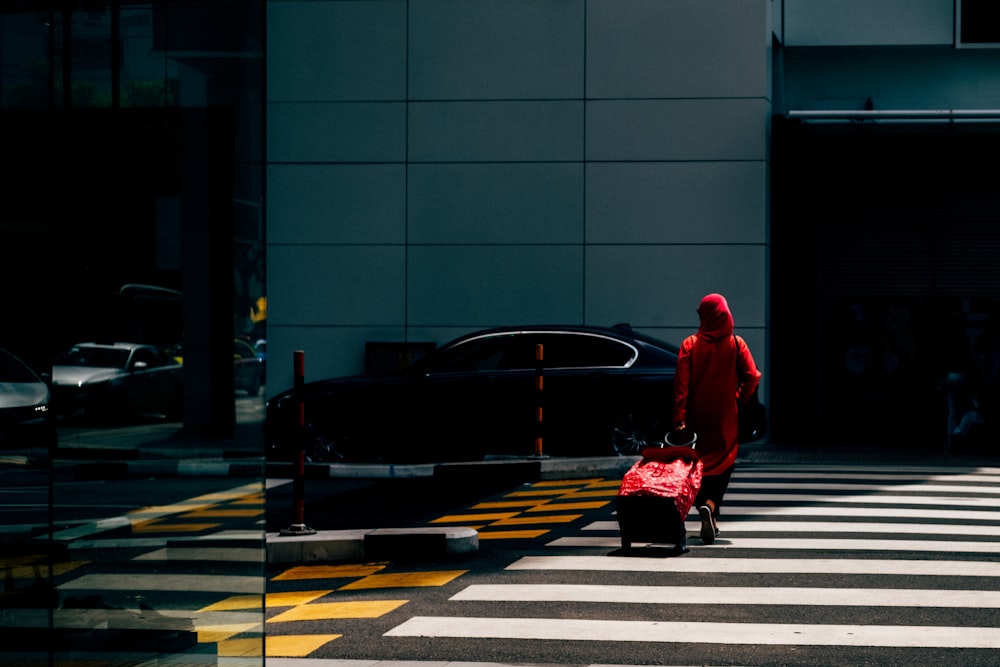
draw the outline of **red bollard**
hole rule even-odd
[[[296,454],[295,467],[293,483],[293,505],[294,517],[292,525],[280,532],[282,536],[314,534],[316,531],[305,525],[304,516],[305,447],[304,441],[300,440],[300,445]],[[298,393],[297,420],[298,432],[302,438],[305,433],[305,407],[301,392],[304,385],[304,351],[298,350],[294,352],[294,390]]]
[[[535,387],[536,401],[536,407],[535,422],[536,434],[534,446],[534,457],[543,457],[543,389],[544,385],[542,368],[543,364],[544,354],[543,344],[536,344],[535,356],[536,362],[536,383]]]

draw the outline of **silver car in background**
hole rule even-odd
[[[81,416],[104,419],[124,419],[139,416],[156,416],[174,419],[180,416],[183,403],[182,396],[183,388],[182,365],[162,348],[147,344],[105,341],[78,343],[54,359],[51,378],[54,408],[59,416]]]
[[[57,437],[50,409],[50,391],[47,384],[21,360],[6,350],[0,349],[0,448],[11,449],[56,445]]]

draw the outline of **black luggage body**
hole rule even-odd
[[[685,522],[679,515],[673,498],[641,495],[619,496],[617,500],[617,512],[622,548],[628,552],[633,542],[645,542],[661,544],[673,544],[677,552],[682,553],[687,551]]]

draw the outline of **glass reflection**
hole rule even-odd
[[[265,345],[262,195],[262,139],[263,2],[226,0],[166,2],[27,2],[0,5],[0,143],[5,164],[4,197],[0,204],[0,277],[7,290],[3,347],[23,364],[22,380],[0,380],[0,558],[5,585],[0,601],[0,664],[263,664],[264,540],[264,471],[259,423],[263,412],[263,359],[246,356],[236,380],[234,341]],[[158,352],[123,370],[129,381],[155,383],[154,367],[183,364],[183,401],[173,410],[108,411],[97,421],[49,410],[56,356],[83,343],[150,345]],[[240,456],[239,476],[216,473],[209,460],[225,454]],[[151,388],[128,388],[131,399]],[[0,374],[9,370],[0,351]]]

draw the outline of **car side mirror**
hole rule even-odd
[[[144,361],[136,361],[133,367],[133,372],[147,369],[148,363]]]

